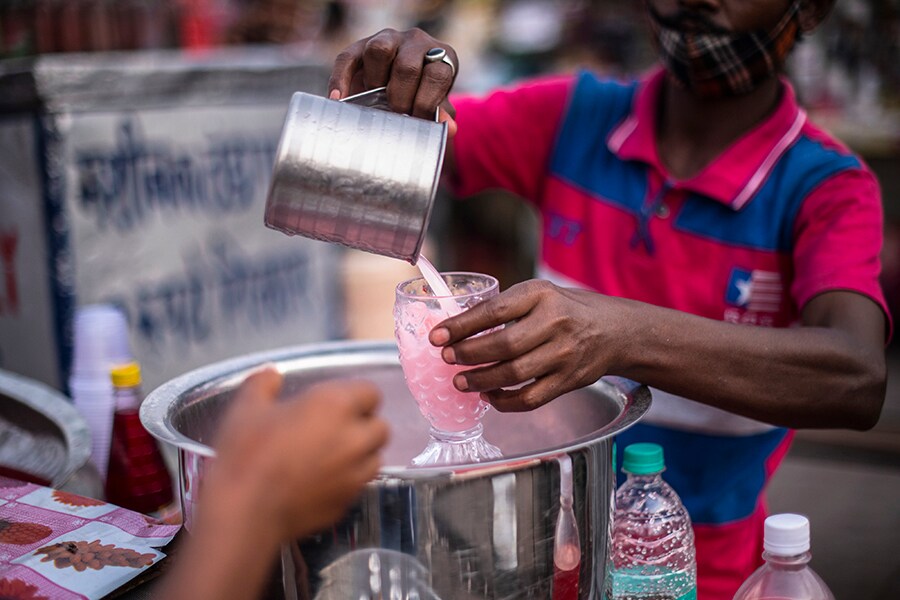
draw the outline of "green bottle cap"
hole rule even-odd
[[[645,475],[658,473],[663,471],[665,467],[663,449],[660,445],[653,443],[635,443],[626,447],[623,454],[623,471],[636,475]]]

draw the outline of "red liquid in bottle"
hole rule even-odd
[[[118,506],[146,514],[154,513],[171,504],[173,497],[171,478],[163,460],[155,439],[144,428],[139,417],[139,409],[142,398],[138,385],[140,381],[140,371],[135,363],[113,371],[116,403],[110,452],[110,459],[105,490],[108,501]],[[123,386],[123,380],[129,384]]]
[[[144,428],[139,418],[138,410],[121,410],[115,414],[114,419],[110,459],[106,488],[106,495],[109,502],[128,509],[147,514],[155,512],[172,502],[173,497],[171,479],[163,461],[155,440]]]

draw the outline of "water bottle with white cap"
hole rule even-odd
[[[834,600],[834,596],[823,581],[810,567],[810,527],[808,519],[801,515],[788,513],[770,516],[765,520],[763,558],[766,562],[746,580],[736,593],[734,600]]]

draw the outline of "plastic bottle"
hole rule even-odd
[[[155,440],[144,428],[139,417],[139,410],[143,397],[140,386],[141,374],[139,365],[133,362],[113,369],[111,375],[116,406],[106,488],[106,500],[121,507],[152,515],[159,515],[172,503],[173,495],[171,479]]]
[[[768,517],[765,522],[763,558],[766,562],[750,576],[737,591],[734,600],[834,600],[834,597],[824,582],[808,565],[811,558],[810,550],[810,528],[808,519],[801,515],[787,513]]]
[[[627,446],[623,454],[623,468],[628,478],[616,492],[610,573],[606,596],[613,600],[696,600],[696,558],[693,531],[690,518],[678,495],[661,477],[665,465],[662,447],[656,444],[640,443]]]

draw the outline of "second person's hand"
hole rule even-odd
[[[251,375],[237,391],[234,403],[218,433],[217,457],[206,485],[210,487],[220,486],[227,491],[238,489],[254,502],[254,512],[258,521],[272,526],[280,535],[292,538],[313,533],[337,520],[356,497],[367,482],[376,476],[381,463],[381,452],[388,438],[388,424],[376,415],[381,395],[373,384],[362,381],[329,381],[311,387],[296,397],[278,402],[283,378],[275,369],[267,368]]]
[[[342,51],[335,60],[328,87],[330,99],[339,99],[374,88],[386,86],[388,104],[393,111],[433,120],[437,108],[441,105],[441,121],[448,121],[451,136],[455,131],[455,124],[452,119],[453,111],[446,99],[455,80],[459,67],[458,55],[451,46],[432,37],[420,29],[401,31],[385,29],[369,37],[357,41]],[[433,50],[432,60],[427,59],[428,53]],[[444,55],[440,54],[439,49],[444,50]]]
[[[381,395],[375,385],[360,381],[333,381],[315,385],[294,397],[279,400],[284,379],[275,368],[268,367],[251,374],[238,388],[216,435],[216,459],[205,463],[198,505],[186,505],[192,520],[189,538],[159,597],[169,600],[240,600],[258,597],[282,542],[317,533],[336,522],[379,470],[382,449],[388,438],[388,424],[376,415]],[[189,490],[196,502],[198,490]]]

